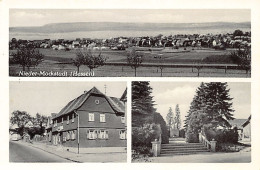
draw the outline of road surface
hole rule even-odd
[[[22,143],[17,141],[16,142],[12,141],[13,142],[9,142],[9,161],[12,162],[72,162],[70,161],[65,159],[44,151]]]

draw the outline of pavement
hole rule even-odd
[[[10,142],[10,147],[14,145],[11,144],[15,143],[19,144],[20,147],[16,147],[19,149],[23,147],[30,147],[44,152],[60,158],[64,160],[68,160],[68,161],[81,163],[82,162],[126,162],[127,160],[127,156],[126,151],[125,149],[122,153],[123,149],[121,148],[110,148],[108,149],[104,148],[104,152],[102,154],[102,149],[98,149],[96,153],[92,152],[94,151],[93,147],[92,149],[84,149],[80,148],[80,153],[78,154],[76,148],[69,148],[58,146],[48,145],[44,143],[35,142],[31,143],[29,143],[21,141],[18,141],[14,142]]]
[[[249,147],[239,152],[223,153],[218,152],[216,153],[209,152],[207,153],[203,153],[188,155],[178,155],[166,157],[154,157],[150,158],[150,161],[153,163],[250,163],[251,161],[251,148]]]

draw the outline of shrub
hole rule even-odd
[[[238,152],[246,147],[241,145],[230,143],[217,143],[217,151],[224,152]]]
[[[198,134],[191,133],[187,133],[186,136],[186,142],[191,143],[198,143],[199,141]]]
[[[161,131],[160,126],[157,125],[153,123],[151,124],[145,124],[141,127],[138,127],[132,128],[132,143],[133,147],[146,146],[151,147],[151,142],[155,140],[155,139],[159,139],[159,138]]]
[[[159,139],[161,132],[161,130],[160,125],[158,125],[153,123],[151,124],[145,124],[141,127],[136,127],[132,128],[132,147],[135,154],[136,155],[142,155],[151,156],[151,146],[153,145],[150,143],[156,139]]]
[[[236,143],[238,142],[238,138],[239,136],[236,128],[232,129],[218,129],[204,128],[204,133],[207,139],[208,140],[210,141],[214,139],[215,140],[219,143]]]

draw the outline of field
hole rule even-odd
[[[232,49],[229,49],[222,51],[211,49],[194,49],[190,48],[185,49],[174,49],[168,48],[161,50],[142,50],[139,52],[143,54],[143,66],[137,68],[137,76],[142,77],[157,77],[161,76],[166,77],[192,77],[196,76],[209,77],[247,77],[244,70],[231,69],[225,70],[227,69],[212,68],[206,67],[199,70],[195,68],[198,64],[202,64],[223,66],[234,66],[228,55]],[[77,71],[77,68],[71,64],[72,58],[76,58],[76,50],[67,51],[47,49],[39,49],[41,53],[45,55],[44,61],[35,68],[31,68],[30,71],[39,72],[39,71],[54,72],[68,72],[68,77],[72,71]],[[94,70],[94,76],[103,77],[134,77],[134,69],[127,65],[127,51],[120,51],[106,50],[102,51],[102,55],[108,57],[107,61],[108,65],[100,67]],[[9,65],[9,76],[19,76],[19,72],[23,70],[20,65]],[[88,66],[80,66],[80,72],[84,73],[89,72]],[[184,68],[180,67],[176,68],[177,66],[182,64],[187,65],[192,65]],[[162,71],[158,65],[165,65]],[[157,58],[158,54],[161,54],[161,59]],[[100,52],[95,50],[94,54],[98,54]],[[14,51],[10,51],[11,55]],[[173,67],[170,65],[176,65]]]

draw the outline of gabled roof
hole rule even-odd
[[[232,126],[236,126],[237,128],[241,128],[243,123],[247,121],[247,119],[232,119],[234,120],[229,120],[229,122],[231,125]]]
[[[126,88],[123,94],[120,99],[121,101],[126,102],[127,100],[127,88]]]
[[[93,87],[92,89],[87,92],[86,92],[68,103],[54,118],[60,117],[61,115],[65,115],[74,111],[81,107],[85,101],[89,98],[89,96],[93,95],[97,95],[105,97],[106,101],[107,100],[111,107],[115,112],[116,113],[122,114],[124,113],[124,109],[123,109],[113,100],[109,97],[100,92],[96,87]]]
[[[244,127],[246,126],[250,123],[251,119],[251,114],[248,119],[240,126]]]

